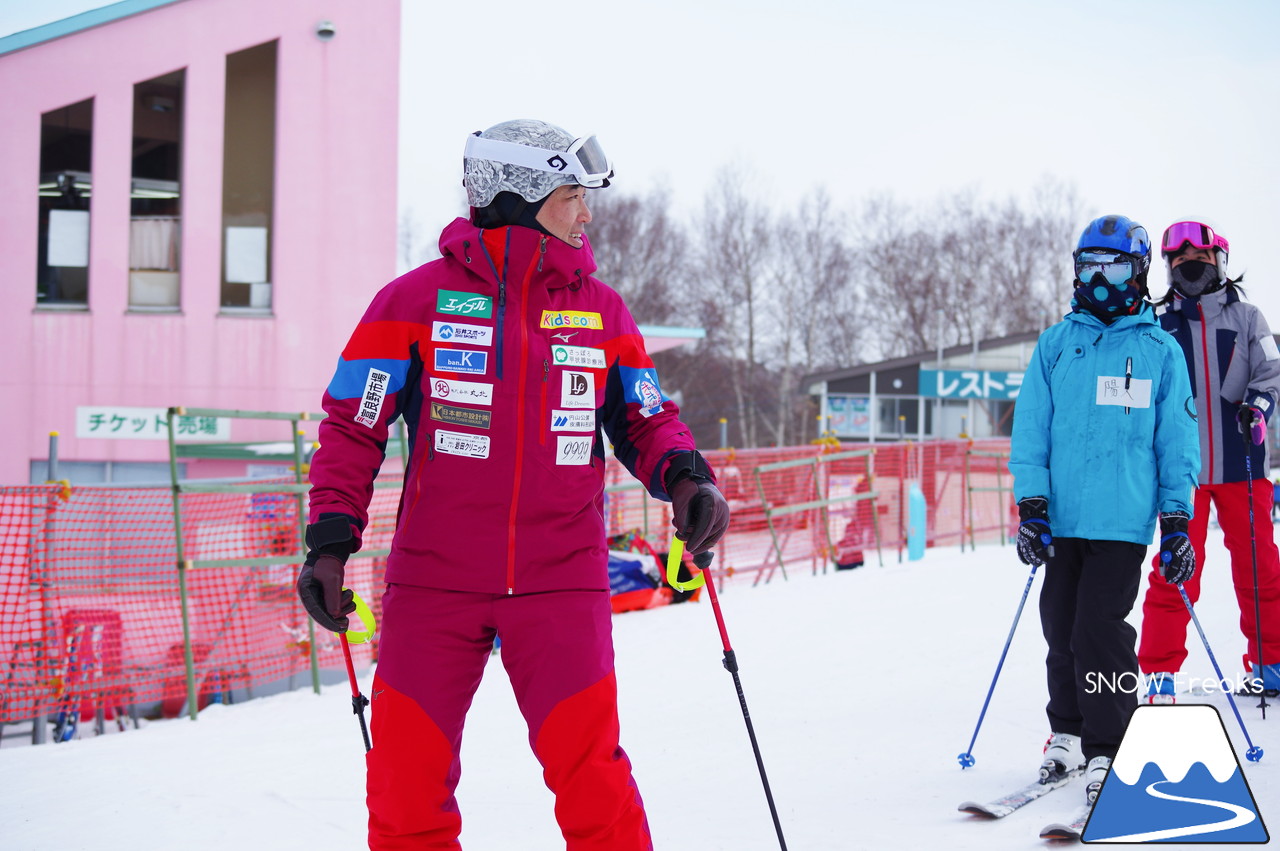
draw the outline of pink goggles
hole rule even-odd
[[[1171,254],[1179,252],[1186,243],[1195,248],[1207,250],[1219,248],[1224,252],[1229,252],[1229,243],[1225,238],[1215,233],[1211,227],[1202,223],[1190,221],[1182,221],[1169,226],[1164,233],[1162,244],[1162,253]]]

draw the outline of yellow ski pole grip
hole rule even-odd
[[[354,617],[359,619],[361,628],[358,630],[349,625],[345,635],[348,641],[355,644],[368,643],[376,630],[376,623],[370,608],[356,592],[352,591],[353,598],[356,608],[349,618]]]
[[[689,582],[679,582],[678,573],[684,551],[684,542],[677,537],[673,536],[671,545],[667,560],[666,575],[666,582],[680,592],[697,589],[703,586],[706,580],[705,573],[700,570]]]

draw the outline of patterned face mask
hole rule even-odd
[[[1142,292],[1132,279],[1117,285],[1108,282],[1101,274],[1096,274],[1090,282],[1078,282],[1073,294],[1071,305],[1073,310],[1085,310],[1108,323],[1121,316],[1132,315],[1140,309]]]

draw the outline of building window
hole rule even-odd
[[[277,44],[272,42],[227,55],[226,72],[223,180],[223,262],[220,304],[224,312],[269,313],[272,306],[271,278],[276,104]]]
[[[42,114],[41,123],[41,144],[38,201],[39,217],[38,234],[37,305],[53,307],[88,307],[91,172],[93,103],[90,99]]]
[[[176,310],[180,304],[181,195],[180,191],[183,112],[185,72],[181,70],[134,85],[130,245],[129,307],[135,310]]]

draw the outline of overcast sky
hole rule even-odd
[[[887,191],[906,201],[926,201],[967,188],[993,198],[1024,194],[1045,174],[1074,184],[1089,217],[1122,213],[1146,225],[1156,239],[1168,223],[1185,217],[1210,221],[1232,242],[1231,272],[1245,271],[1249,294],[1280,330],[1280,30],[1280,1],[1076,0],[1065,2],[910,0],[794,0],[788,2],[688,0],[551,5],[485,0],[481,17],[474,4],[403,0],[399,200],[432,235],[465,207],[459,179],[464,135],[516,116],[544,118],[580,135],[596,133],[615,162],[617,188],[644,192],[662,181],[678,210],[694,210],[717,168],[742,164],[757,175],[756,196],[783,209],[820,185],[840,204]],[[0,35],[106,4],[80,0],[0,0]],[[1162,295],[1166,279],[1158,256],[1151,288]]]

